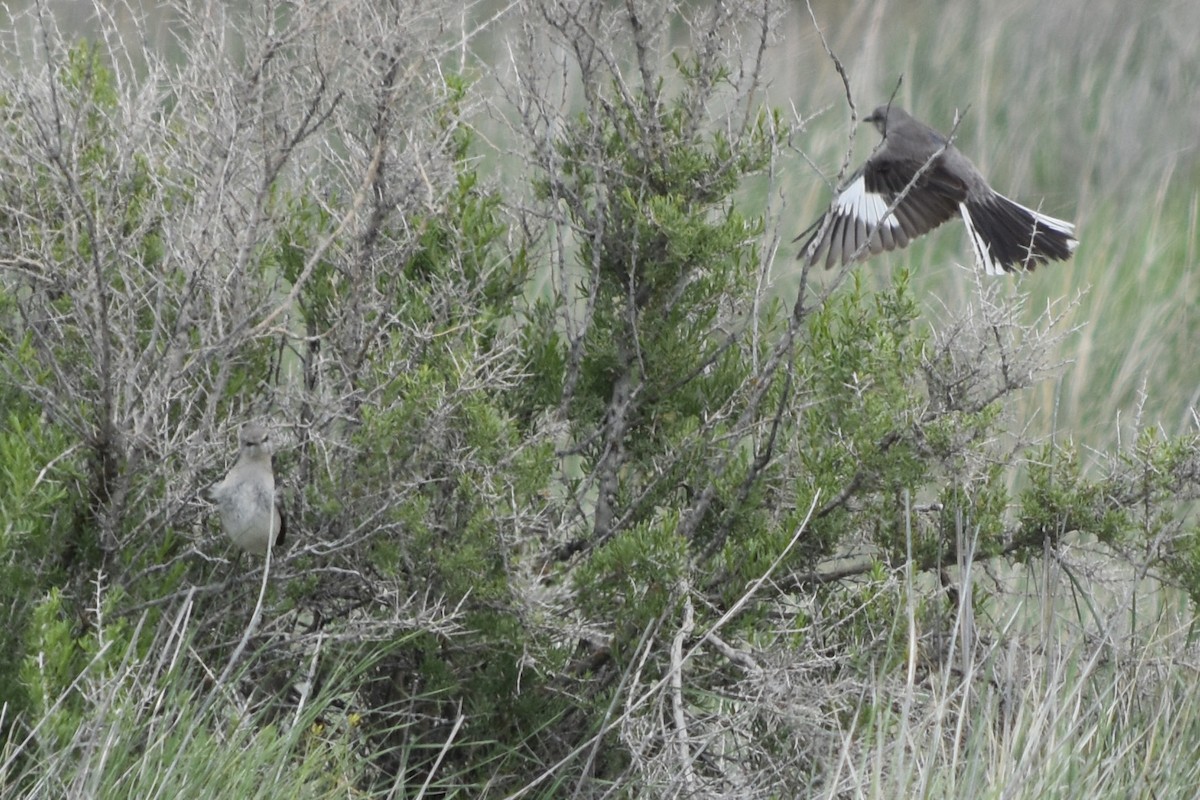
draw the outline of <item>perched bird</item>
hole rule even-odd
[[[874,124],[884,138],[882,144],[835,196],[829,210],[795,240],[808,237],[798,257],[813,265],[824,261],[826,268],[863,259],[881,252],[905,247],[909,242],[956,216],[962,217],[978,265],[990,276],[1023,269],[1031,270],[1040,262],[1069,259],[1078,244],[1073,223],[1057,219],[1021,205],[995,192],[968,158],[939,133],[895,106],[886,105],[877,107],[865,120]]]
[[[223,480],[208,489],[208,497],[217,504],[223,528],[231,540],[243,550],[252,554],[265,555],[271,545],[278,548],[284,541],[286,530],[286,520],[282,512],[282,504],[275,490],[268,429],[258,423],[246,423],[239,431],[240,452],[238,460]]]

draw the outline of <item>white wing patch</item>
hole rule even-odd
[[[835,216],[848,216],[856,221],[860,221],[870,230],[882,225],[895,230],[900,224],[893,213],[885,218],[889,205],[883,196],[866,190],[864,177],[860,175],[837,196],[835,203]]]

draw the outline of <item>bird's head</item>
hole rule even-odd
[[[270,457],[271,445],[269,429],[258,423],[246,423],[239,431],[239,441],[241,452],[245,457],[252,458]]]
[[[899,110],[889,105],[880,105],[873,110],[871,114],[864,118],[864,121],[874,124],[881,135],[886,137],[889,114],[895,116]]]

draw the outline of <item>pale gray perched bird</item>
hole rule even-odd
[[[909,242],[956,216],[963,218],[977,263],[990,276],[1020,269],[1032,270],[1039,262],[1068,259],[1077,247],[1074,224],[1027,208],[995,192],[969,159],[943,136],[895,106],[878,106],[865,120],[874,124],[884,138],[881,146],[836,195],[828,212],[796,239],[809,236],[798,257],[813,265],[824,261],[826,268],[906,246]]]
[[[266,427],[256,423],[246,423],[239,431],[240,452],[238,460],[223,480],[210,488],[208,492],[210,499],[217,503],[223,529],[233,542],[243,550],[252,554],[265,555],[272,540],[275,547],[282,545],[286,532],[286,520],[282,512],[280,499],[276,492],[272,465],[269,432]]]

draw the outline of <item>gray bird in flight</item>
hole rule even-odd
[[[878,106],[865,120],[874,124],[884,139],[881,146],[853,175],[835,197],[827,212],[795,240],[808,237],[798,256],[812,266],[822,262],[828,268],[907,246],[911,241],[958,215],[964,222],[977,264],[989,275],[1000,275],[1020,269],[1033,270],[1039,263],[1070,258],[1077,245],[1074,224],[1023,206],[994,191],[972,162],[943,136],[896,106]]]

